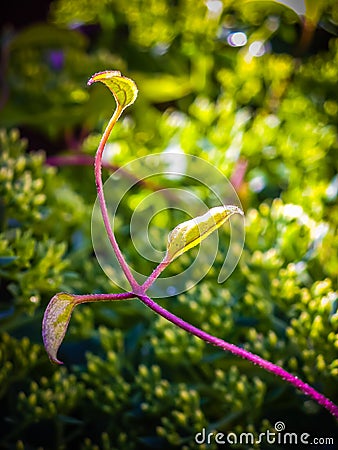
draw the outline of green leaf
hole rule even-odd
[[[77,303],[75,296],[65,293],[57,293],[50,301],[45,312],[42,325],[42,333],[44,345],[51,361],[58,364],[64,364],[57,359],[57,352],[64,338],[72,312]]]
[[[90,79],[87,84],[90,85],[94,83],[99,81],[105,84],[110,90],[112,92],[117,103],[122,109],[122,110],[134,103],[137,97],[138,91],[137,87],[134,81],[126,77],[122,76],[119,71],[105,71],[94,74]]]
[[[197,245],[210,235],[214,231],[223,225],[232,215],[237,213],[243,215],[243,212],[238,206],[228,205],[213,208],[203,215],[180,224],[169,234],[168,238],[167,251],[165,259],[171,262],[172,261],[183,253]]]

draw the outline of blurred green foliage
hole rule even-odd
[[[113,283],[105,277],[93,254],[90,232],[90,217],[96,193],[91,167],[50,167],[45,161],[52,157],[73,158],[94,155],[101,133],[114,107],[112,97],[99,85],[87,90],[86,81],[96,70],[115,69],[136,80],[140,92],[138,100],[113,130],[111,163],[118,167],[140,156],[167,149],[171,145],[209,161],[235,182],[246,213],[246,243],[239,266],[224,285],[217,284],[217,271],[228,249],[222,244],[214,267],[203,282],[182,295],[162,301],[170,310],[212,334],[246,348],[288,369],[337,402],[338,359],[337,282],[338,265],[337,84],[338,41],[334,36],[338,20],[338,7],[335,1],[320,2],[319,11],[307,10],[307,19],[313,22],[312,32],[297,13],[277,2],[177,0],[82,1],[54,0],[47,23],[31,25],[21,31],[3,30],[1,42],[3,59],[0,122],[0,274],[1,278],[0,325],[0,447],[7,449],[80,449],[207,448],[194,442],[194,436],[204,428],[223,432],[266,431],[281,419],[288,430],[329,437],[334,435],[334,420],[325,411],[286,384],[245,361],[216,350],[150,313],[136,301],[87,305],[76,308],[62,352],[65,368],[51,366],[43,349],[40,335],[42,314],[51,296],[59,291],[81,293],[114,291]],[[129,204],[118,213],[119,242],[136,269],[151,271],[152,266],[138,258],[128,239]],[[228,44],[229,34],[241,31],[249,42],[240,48]],[[235,176],[242,161],[248,166],[243,180]],[[264,54],[254,55],[257,41]],[[188,263],[186,254],[175,268]]]

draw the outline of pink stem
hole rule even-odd
[[[246,160],[242,159],[237,162],[237,163],[233,173],[231,176],[230,181],[237,192],[241,187],[243,183],[247,167],[248,164]]]
[[[334,416],[338,419],[338,407],[331,401],[323,395],[319,393],[309,385],[280,367],[248,351],[213,336],[186,322],[163,308],[146,295],[142,294],[137,294],[137,297],[146,305],[155,312],[182,329],[199,338],[226,351],[243,358],[278,376],[300,390],[305,394],[311,397],[319,404],[326,408]]]
[[[176,199],[177,197],[173,194],[165,189],[160,185],[154,183],[147,179],[140,179],[134,175],[118,165],[107,162],[101,161],[101,167],[113,171],[118,171],[125,177],[129,179],[133,182],[133,185],[138,184],[152,190],[156,192],[160,192],[163,196],[169,199]],[[51,156],[46,158],[46,164],[53,166],[92,166],[95,160],[92,156],[79,152],[73,154],[69,154],[57,156]]]
[[[148,278],[141,287],[142,288],[142,292],[146,292],[149,288],[163,271],[170,263],[170,261],[166,260],[166,256],[162,261],[154,270]]]
[[[132,274],[124,258],[116,240],[115,236],[110,224],[108,213],[103,191],[101,163],[102,163],[102,157],[105,146],[112,129],[120,116],[123,110],[124,109],[118,104],[103,134],[95,156],[94,168],[95,180],[99,202],[104,223],[108,237],[121,267],[133,290],[138,290],[139,286]]]
[[[76,303],[79,304],[87,302],[105,301],[120,300],[130,299],[135,298],[135,294],[132,292],[123,292],[125,293],[98,294],[94,294],[76,295],[72,296],[76,298]]]
[[[46,158],[46,162],[48,165],[55,166],[62,166],[67,165],[71,166],[75,165],[75,166],[79,165],[84,166],[92,166],[94,161],[94,159],[92,156],[84,154],[79,154],[78,153],[74,154],[57,156],[51,156]]]
[[[53,166],[92,166],[95,160],[93,156],[78,152],[77,153],[61,155],[62,156],[51,156],[46,158],[46,164]],[[125,171],[119,166],[110,163],[101,161],[101,166],[109,170],[115,171],[119,170],[126,176],[130,178],[137,183],[142,181]]]

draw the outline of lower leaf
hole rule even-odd
[[[57,352],[64,338],[70,319],[73,310],[78,303],[75,296],[67,293],[57,293],[50,301],[45,312],[42,324],[42,333],[44,345],[51,361],[57,364],[64,364],[59,360],[57,358]]]

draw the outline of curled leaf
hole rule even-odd
[[[112,92],[117,103],[123,109],[130,105],[135,101],[137,97],[138,91],[137,87],[134,81],[128,78],[121,75],[121,72],[117,71],[109,71],[109,70],[94,74],[89,80],[87,84],[90,85],[94,83],[99,81],[105,84],[110,90]]]
[[[170,262],[187,251],[200,243],[214,231],[223,225],[232,215],[237,213],[243,215],[243,211],[239,207],[231,205],[213,207],[209,211],[203,215],[180,224],[172,230],[168,237],[167,251],[165,259]]]
[[[50,301],[45,311],[45,312],[42,324],[42,333],[44,345],[51,361],[58,364],[62,364],[62,362],[57,359],[57,353],[65,335],[73,309],[78,303],[73,295],[65,293],[57,293]]]

